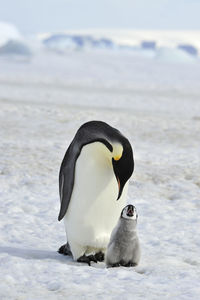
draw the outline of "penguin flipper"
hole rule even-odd
[[[61,165],[59,177],[59,185],[60,199],[61,203],[60,210],[58,218],[59,222],[64,216],[68,208],[71,197],[72,191],[73,191],[74,181],[75,167],[76,161],[80,153],[80,148],[76,149],[76,151],[74,151],[73,146],[73,142],[72,142],[67,151]]]

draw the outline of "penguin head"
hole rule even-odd
[[[118,184],[119,190],[117,200],[119,199],[123,191],[123,189],[126,183],[131,176],[133,172],[134,166],[133,156],[132,149],[128,140],[124,140],[123,139],[122,144],[114,144],[113,149],[112,156],[112,160],[113,170]]]
[[[124,187],[126,183],[131,176],[133,172],[134,168],[134,162],[133,153],[131,145],[129,141],[120,131],[104,122],[100,121],[89,121],[81,126],[78,131],[75,137],[76,138],[81,141],[81,147],[87,144],[95,142],[100,142],[104,144],[111,154],[107,156],[110,160],[110,155],[114,173],[118,184],[119,189],[118,193],[117,200],[120,199]]]
[[[123,209],[121,213],[121,218],[126,219],[133,220],[137,220],[138,216],[135,206],[131,205],[128,205],[124,208]]]

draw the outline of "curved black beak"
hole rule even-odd
[[[118,184],[119,191],[118,192],[118,196],[116,200],[120,200],[119,199],[121,196],[124,186],[124,184],[122,184],[118,176],[116,176],[116,177]]]
[[[118,160],[114,160],[114,158],[112,158],[112,163],[114,172],[118,185],[118,195],[117,200],[119,200],[122,194],[124,186],[132,174],[133,173],[134,165],[132,150],[131,146],[128,143],[128,146],[125,143],[123,146],[124,149],[122,157]],[[128,151],[126,148],[128,147]]]

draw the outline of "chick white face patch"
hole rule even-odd
[[[121,217],[127,219],[129,219],[136,220],[138,216],[137,213],[136,208],[132,205],[128,205],[123,209]]]

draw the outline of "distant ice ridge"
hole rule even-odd
[[[182,62],[186,63],[194,62],[196,54],[195,55],[190,53],[187,51],[185,51],[179,47],[175,48],[162,47],[157,50],[155,58],[158,60],[164,61],[167,62],[177,62],[181,63]]]
[[[169,48],[177,48],[193,56],[197,56],[199,51],[198,52],[198,48],[191,44],[183,42],[184,43],[173,43],[174,45],[170,42],[165,41],[164,43],[160,43],[159,41],[148,39],[146,41],[142,35],[138,38],[137,43],[134,39],[132,40],[127,40],[126,42],[118,40],[117,42],[113,37],[107,37],[103,36],[99,37],[94,35],[82,34],[74,33],[76,34],[68,33],[57,33],[55,34],[50,34],[49,36],[42,39],[42,43],[49,49],[54,50],[58,52],[64,52],[68,50],[78,50],[92,48],[102,49],[121,50],[151,50],[155,51],[160,48],[160,46]]]
[[[133,55],[151,58],[160,61],[170,62],[189,63],[196,61],[200,55],[200,31],[153,31],[131,30],[78,30],[55,33],[40,34],[31,39],[22,36],[14,25],[0,22],[0,57],[11,57],[30,58],[34,52],[34,54],[44,51],[50,51],[59,54],[67,55],[69,51],[108,51],[123,52],[127,51]]]
[[[98,31],[86,30],[84,31],[72,31],[59,33],[47,34],[39,37],[42,43],[46,49],[56,52],[60,54],[64,54],[70,50],[94,50],[99,49],[121,51],[123,50],[130,51],[134,54],[149,56],[161,60],[175,62],[173,61],[184,62],[191,62],[195,60],[195,58],[199,56],[200,50],[200,31],[183,31],[179,32],[169,31],[139,31],[141,30],[133,31],[129,30],[125,31]]]
[[[23,42],[19,40],[9,40],[6,44],[1,47],[0,48],[0,55],[16,55],[25,56],[29,56],[31,55],[31,51],[27,45]]]
[[[31,52],[30,48],[25,40],[18,30],[14,25],[8,23],[0,22],[0,56],[6,56],[10,55],[15,56],[20,56],[27,57],[31,56]]]
[[[0,22],[0,46],[4,45],[6,43],[10,40],[18,40],[22,38],[22,37],[17,28],[13,25],[8,23],[2,22]]]
[[[113,49],[117,46],[109,39],[104,37],[100,38],[95,38],[94,36],[88,35],[80,35],[76,34],[74,35],[62,33],[61,34],[57,33],[59,34],[53,34],[46,38],[42,41],[45,46],[50,49],[59,52],[64,52],[67,50],[79,50],[85,48],[89,48],[108,49]]]

